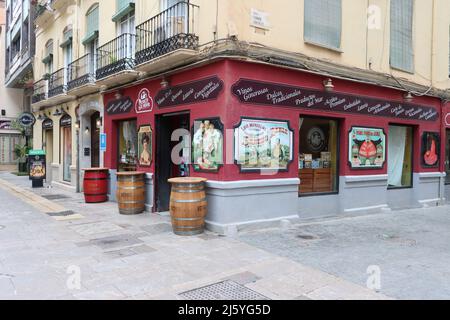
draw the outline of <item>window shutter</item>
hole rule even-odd
[[[86,34],[89,35],[90,35],[98,31],[99,27],[99,8],[97,5],[97,7],[92,10],[92,11],[88,13],[87,18],[87,30]]]
[[[341,46],[342,12],[342,7],[341,0],[304,0],[305,7],[304,10],[304,35],[305,41],[333,48],[339,49]]]
[[[390,20],[391,25],[390,36],[390,63],[391,67],[409,72],[413,72],[414,66],[413,59],[414,59],[412,38],[413,10],[413,0],[391,0],[390,11],[391,9]]]

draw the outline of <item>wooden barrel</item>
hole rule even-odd
[[[121,173],[117,173],[117,200],[120,214],[127,215],[133,215],[143,213],[145,210],[145,172],[123,172]]]
[[[172,185],[170,208],[173,230],[176,235],[185,236],[195,235],[203,233],[205,228],[205,218],[207,214],[207,204],[205,188],[205,183],[207,180],[203,178],[191,178],[176,178],[168,180]]]
[[[83,185],[85,199],[86,203],[102,203],[108,201],[108,195],[107,197],[108,189],[108,183],[109,169],[103,168],[90,168],[86,169],[82,169],[85,171]]]

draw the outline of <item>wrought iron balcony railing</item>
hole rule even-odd
[[[40,16],[50,8],[53,3],[54,0],[43,0],[38,3],[37,4],[35,8],[35,16],[36,18]]]
[[[47,94],[47,80],[43,79],[40,80],[34,83],[33,87],[33,91],[32,102],[34,104],[42,101],[47,99],[48,95]]]
[[[199,39],[196,33],[198,26],[198,15],[199,7],[188,2],[184,1],[178,3],[139,25],[136,29],[137,42],[136,55],[136,64],[142,64],[160,56],[179,49],[195,49],[198,47]]]
[[[66,83],[66,68],[62,68],[51,74],[50,78],[48,84],[49,82],[48,98],[50,98],[65,93],[67,88]]]
[[[96,56],[89,53],[74,61],[68,65],[68,77],[67,88],[69,91],[81,86],[95,82]]]
[[[134,60],[135,56],[136,35],[127,33],[125,33],[97,49],[97,64],[96,77],[97,81],[125,70],[133,69],[135,64]]]

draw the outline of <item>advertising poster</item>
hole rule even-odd
[[[138,133],[138,144],[139,164],[141,166],[150,166],[152,162],[152,129],[150,125],[146,125],[148,126],[141,126]]]
[[[203,119],[194,121],[192,149],[193,159],[193,166],[195,171],[218,171],[224,161],[223,156],[223,124],[221,123],[219,118],[214,118],[210,119]]]
[[[30,180],[44,180],[46,177],[46,160],[45,151],[39,150],[31,150],[29,153],[29,172]]]
[[[365,128],[355,127],[351,129],[349,136],[349,161],[352,169],[378,169],[383,168],[386,158],[386,137],[382,128]]]
[[[241,167],[241,171],[249,171],[269,169],[272,170],[287,170],[289,164],[293,159],[293,132],[290,130],[288,122],[282,121],[263,120],[255,119],[242,119],[241,123],[235,130],[235,160]]]
[[[424,132],[422,138],[422,150],[421,154],[422,156],[422,163],[424,167],[429,168],[436,167],[439,165],[440,153],[440,137],[439,133],[429,132]]]

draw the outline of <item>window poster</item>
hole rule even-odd
[[[439,165],[440,153],[440,137],[439,133],[431,132],[424,132],[422,138],[422,153],[421,151],[422,159],[422,165],[429,168],[433,167],[437,167]]]
[[[293,132],[289,127],[289,123],[285,121],[250,119],[242,119],[240,124],[235,129],[235,160],[241,167],[241,171],[249,171],[269,169],[270,170],[287,170],[289,164],[293,159]]]
[[[141,166],[150,166],[152,162],[152,129],[150,125],[145,125],[147,126],[141,126],[138,133],[138,144],[139,164]]]
[[[352,169],[376,169],[383,168],[386,158],[386,137],[383,129],[377,128],[369,128],[353,127],[349,134],[349,162]]]
[[[194,122],[192,147],[193,167],[195,171],[218,171],[224,161],[223,156],[223,125],[219,118],[213,118],[209,119],[205,119],[197,120]]]

